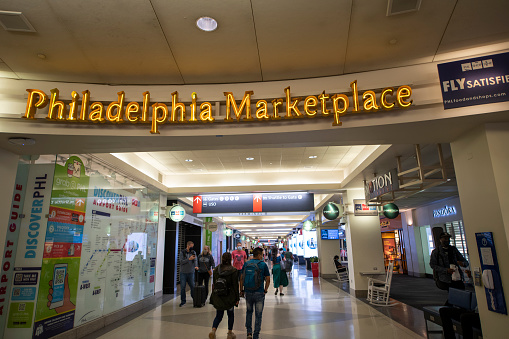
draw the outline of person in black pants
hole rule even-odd
[[[463,309],[454,307],[441,307],[439,311],[442,322],[444,338],[447,339],[454,339],[456,338],[453,326],[452,319],[460,321],[461,326],[464,339],[473,339],[473,328],[481,328],[479,314],[473,311]]]
[[[209,279],[212,274],[212,268],[215,267],[214,259],[210,252],[209,246],[204,246],[202,253],[198,257],[198,285],[201,286],[205,282],[205,295],[208,296],[209,286]]]

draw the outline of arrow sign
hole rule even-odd
[[[193,199],[193,213],[202,213],[202,197],[200,196],[194,196]]]
[[[254,194],[253,197],[253,212],[261,212],[263,211],[262,206],[262,195],[260,194]]]

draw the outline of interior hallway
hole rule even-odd
[[[345,292],[332,283],[320,278],[312,278],[311,273],[302,265],[294,268],[289,285],[284,291],[284,297],[274,296],[272,287],[266,295],[262,326],[261,339],[277,339],[304,338],[308,339],[335,338],[423,338],[416,333],[421,329],[409,329],[358,299]],[[180,297],[176,297],[128,322],[106,332],[102,331],[87,337],[92,338],[124,339],[129,338],[159,338],[178,337],[207,338],[215,315],[215,309],[209,304],[202,308],[193,308],[189,299],[185,307],[179,308]],[[245,300],[241,299],[240,305],[235,311],[235,320],[234,331],[239,339],[246,338],[245,323]],[[227,328],[226,313],[217,332],[217,338],[226,338]]]

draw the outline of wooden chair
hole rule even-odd
[[[338,272],[333,258],[333,266],[336,273],[337,279],[338,280],[334,279],[334,280],[340,282],[338,283],[342,283],[349,282],[348,268],[346,267],[345,266],[345,271],[341,272]]]
[[[392,279],[394,265],[394,261],[390,261],[389,263],[385,281],[380,280],[372,278],[369,278],[368,283],[368,296],[367,298],[370,303],[374,305],[378,305],[389,306],[389,297]]]

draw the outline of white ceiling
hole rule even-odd
[[[282,172],[298,172],[335,171],[346,169],[366,146],[330,146],[328,147],[304,147],[282,148],[250,149],[236,149],[193,151],[142,152],[134,153],[139,157],[156,168],[164,175],[197,173],[206,174],[255,173]]]
[[[424,0],[419,11],[390,16],[386,16],[387,1],[359,0],[187,0],[66,1],[62,0],[2,0],[0,10],[22,12],[36,29],[35,33],[10,32],[0,28],[0,76],[23,79],[114,84],[186,84],[250,82],[293,79],[337,75],[431,62],[442,59],[452,52],[509,42],[509,31],[506,16],[509,11],[509,1],[445,0]],[[213,32],[202,32],[196,28],[195,21],[202,16],[210,16],[218,20],[218,29]],[[45,54],[45,59],[38,58],[37,54]]]

